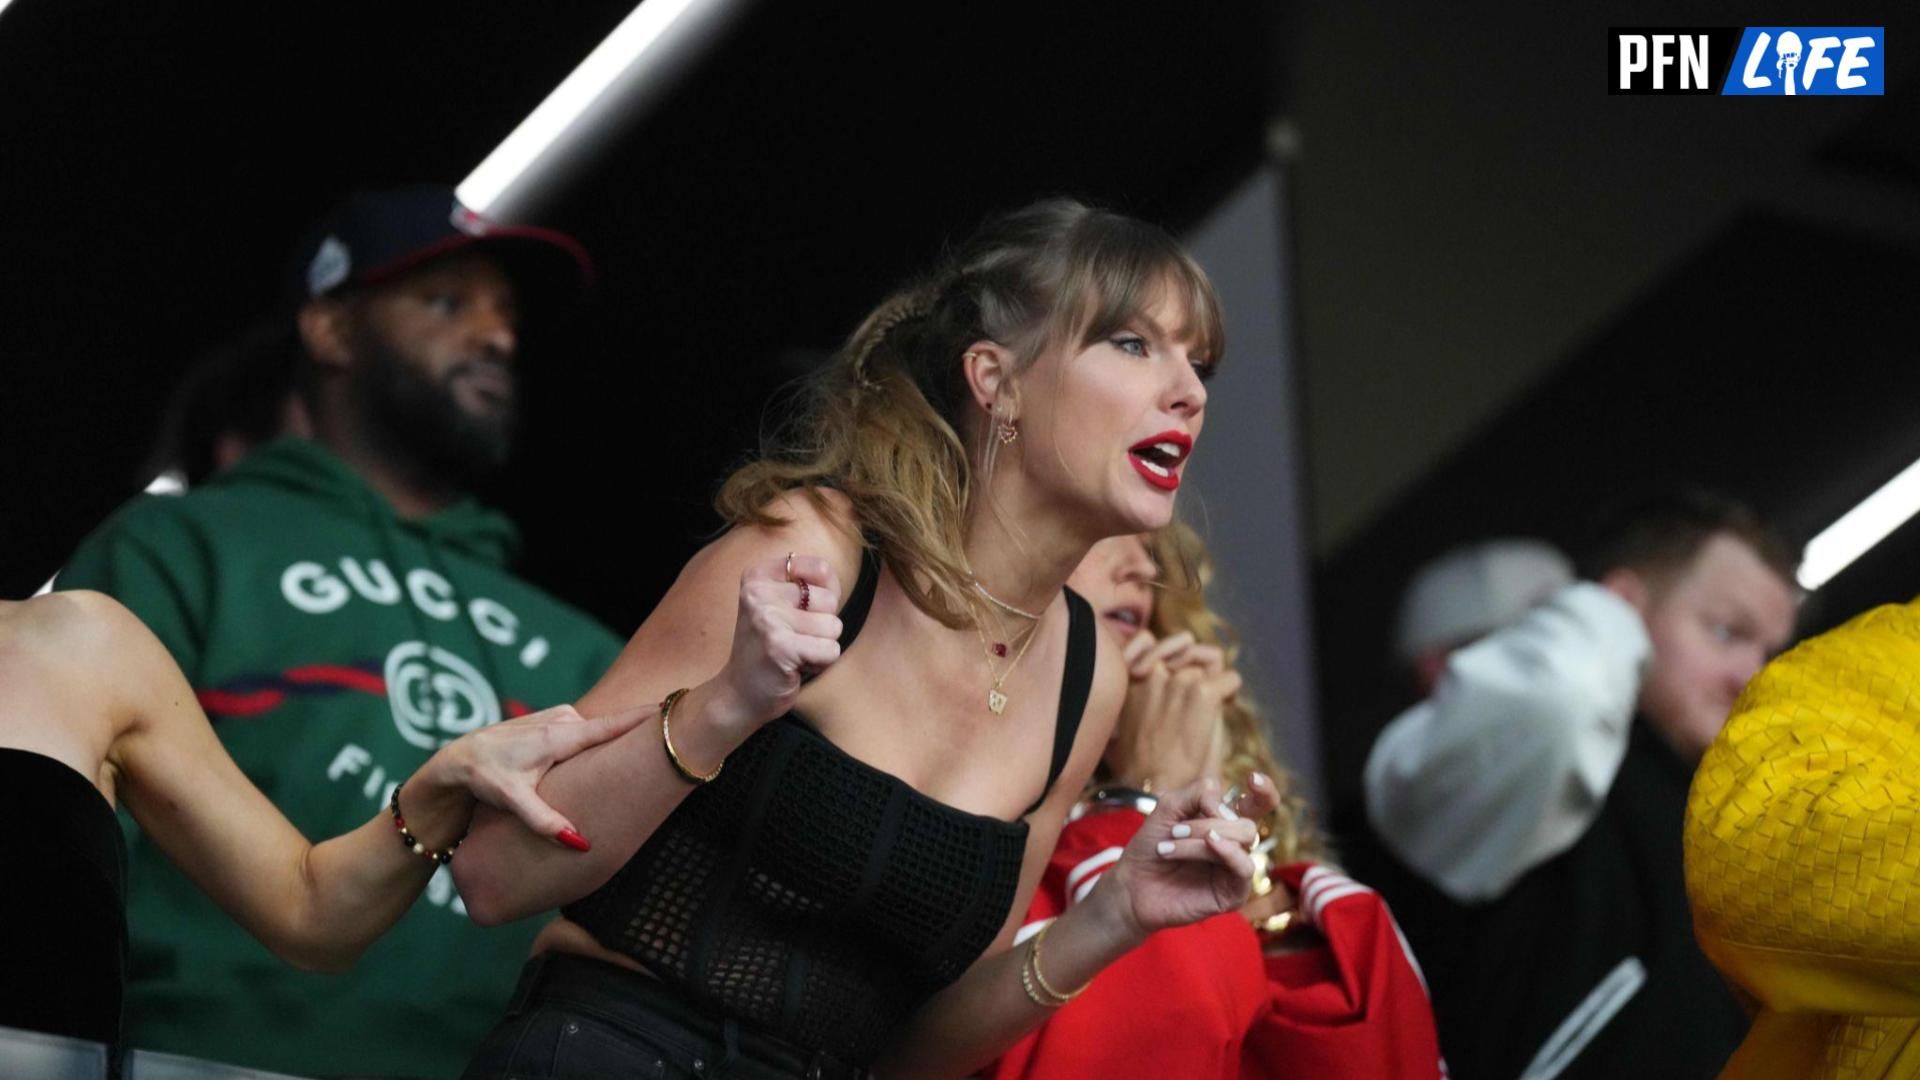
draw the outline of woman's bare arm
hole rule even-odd
[[[98,593],[60,593],[35,602],[38,659],[23,676],[59,707],[40,719],[46,725],[106,733],[92,762],[153,841],[229,914],[286,961],[310,969],[342,970],[408,909],[437,865],[403,848],[390,818],[381,814],[346,835],[313,846],[241,772],[216,737],[186,680],[158,640],[125,607]],[[460,836],[473,805],[469,783],[525,808],[532,794],[532,777],[522,778],[510,798],[504,797],[498,756],[473,753],[475,747],[506,748],[541,772],[545,762],[616,734],[634,720],[593,722],[532,716],[442,749],[404,788],[409,825],[423,843],[444,848]],[[566,827],[558,816],[535,818],[548,828]]]
[[[861,551],[857,533],[843,524],[845,500],[831,492],[825,514],[803,495],[788,496],[776,510],[790,522],[782,527],[736,527],[694,557],[603,678],[576,705],[587,716],[614,710],[644,708],[647,716],[633,732],[551,770],[539,787],[540,797],[574,821],[595,843],[586,856],[554,850],[507,816],[481,809],[453,870],[470,917],[489,926],[560,906],[593,891],[626,863],[694,787],[675,773],[663,749],[656,704],[677,688],[692,688],[675,706],[671,721],[675,751],[693,769],[707,772],[764,723],[785,711],[799,687],[798,675],[771,670],[767,649],[817,648],[816,660],[838,657],[839,619],[842,584],[856,581]],[[808,613],[795,610],[797,589],[784,581],[783,562],[793,552],[797,574],[814,566]],[[742,685],[757,664],[759,684]],[[812,643],[789,640],[795,632],[814,637]]]

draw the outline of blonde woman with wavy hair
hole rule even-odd
[[[1073,809],[1020,934],[1037,934],[1078,911],[1154,813],[1161,793],[1202,776],[1223,776],[1240,785],[1271,777],[1275,795],[1258,821],[1254,894],[1238,910],[1159,935],[1112,966],[1092,989],[1010,1050],[988,1074],[994,1080],[1063,1080],[1092,1076],[1178,1076],[1192,1080],[1277,1075],[1436,1078],[1444,1075],[1431,1010],[1420,975],[1384,902],[1337,869],[1288,773],[1278,763],[1237,669],[1242,656],[1234,631],[1208,600],[1214,565],[1197,532],[1177,522],[1148,534],[1110,538],[1096,544],[1069,583],[1092,604],[1109,636],[1122,645],[1130,681],[1121,718],[1089,789]]]
[[[717,504],[733,527],[697,554],[580,710],[660,702],[635,733],[551,772],[539,793],[596,838],[583,866],[550,858],[510,820],[483,815],[455,867],[469,912],[486,924],[560,907],[508,1010],[467,1075],[827,1076],[966,1075],[1079,992],[1101,969],[1157,931],[1239,908],[1250,886],[1255,826],[1223,805],[1220,783],[1200,780],[1169,796],[1078,914],[1015,948],[1012,940],[1067,814],[1105,747],[1127,690],[1123,660],[1065,581],[1096,541],[1165,526],[1197,435],[1222,344],[1218,307],[1207,277],[1165,232],[1122,216],[1055,199],[992,221],[931,273],[878,306],[814,383],[775,445],[726,481]],[[1273,796],[1270,781],[1253,787],[1245,805],[1264,814]]]
[[[1130,700],[1097,777],[1102,780],[1166,790],[1203,775],[1218,775],[1231,784],[1244,785],[1255,772],[1276,780],[1279,804],[1259,823],[1262,836],[1273,841],[1270,850],[1275,866],[1301,860],[1326,861],[1332,856],[1288,770],[1279,763],[1265,733],[1265,722],[1238,675],[1241,648],[1232,625],[1210,606],[1206,591],[1216,573],[1213,561],[1197,531],[1177,522],[1142,539],[1124,538],[1103,542],[1083,566],[1097,571],[1102,556],[1125,558],[1128,540],[1144,550],[1152,577],[1143,634],[1128,634],[1127,606],[1104,615],[1121,635],[1132,681]],[[1152,708],[1156,700],[1177,703],[1181,723],[1168,723],[1170,708]],[[1091,599],[1098,585],[1075,575],[1074,588]],[[1206,732],[1204,742],[1192,732]]]

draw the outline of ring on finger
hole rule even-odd
[[[810,609],[810,589],[808,584],[805,580],[798,582],[799,590],[799,601],[798,606],[801,611],[806,611]]]

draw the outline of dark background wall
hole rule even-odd
[[[1601,12],[1512,3],[1448,9],[1364,2],[1296,7],[1278,141],[1290,164],[1303,380],[1323,750],[1333,802],[1351,801],[1367,745],[1411,692],[1389,660],[1390,629],[1402,586],[1417,565],[1453,544],[1496,534],[1533,534],[1571,545],[1597,506],[1661,486],[1712,485],[1749,500],[1802,542],[1920,455],[1913,290],[1920,263],[1920,106],[1898,60],[1905,8],[1889,3],[1850,6],[1847,21],[1887,26],[1892,80],[1885,98],[1852,100],[1608,97],[1602,60],[1606,26],[1717,23],[1746,17],[1724,7],[1621,3]],[[1920,529],[1904,529],[1821,591],[1801,620],[1810,631],[1868,606],[1920,593]]]
[[[1920,114],[1901,56],[1910,4],[1870,2],[1809,8],[1854,23],[1887,26],[1891,81],[1886,98],[1723,99],[1715,97],[1611,97],[1603,64],[1607,27],[1761,20],[1758,10],[1738,5],[1629,2],[1578,6],[1505,2],[1445,7],[1360,0],[1354,3],[1297,5],[1285,50],[1288,117],[1298,146],[1294,172],[1315,539],[1322,553],[1336,548],[1422,478],[1439,452],[1469,438],[1743,212],[1760,208],[1866,235],[1920,237],[1920,192],[1914,185]],[[1783,275],[1811,274],[1815,268],[1782,266]]]

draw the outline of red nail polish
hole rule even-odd
[[[591,844],[585,837],[572,828],[566,828],[556,834],[556,839],[570,848],[582,852],[591,851]]]

